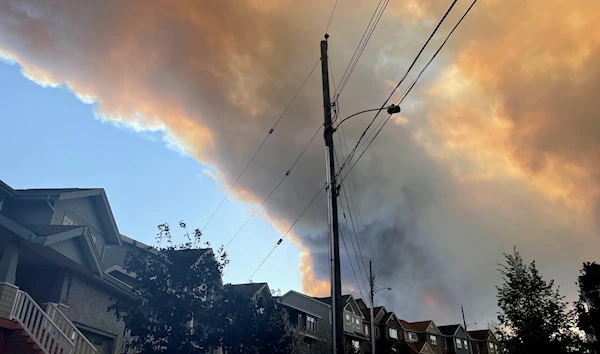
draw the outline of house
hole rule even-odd
[[[24,354],[39,347],[50,353],[73,351],[79,353],[93,349],[99,354],[120,352],[124,331],[124,324],[117,321],[113,314],[106,311],[113,298],[129,301],[140,301],[129,287],[117,278],[106,272],[102,261],[107,247],[118,247],[123,242],[112,213],[105,191],[99,188],[87,189],[70,188],[66,189],[34,189],[22,190],[14,189],[0,181],[0,329],[0,347],[0,352],[10,353],[10,349]],[[26,336],[15,336],[16,332],[23,332]]]
[[[408,322],[403,320],[400,320],[405,333],[405,339],[411,348],[416,349],[415,345],[419,344],[420,348],[420,351],[426,350],[419,343],[427,343],[433,352],[437,354],[444,354],[444,348],[443,339],[441,333],[433,321]]]
[[[387,344],[398,348],[404,340],[403,328],[397,316],[392,312],[386,310],[383,306],[373,308],[373,314],[375,326],[375,336],[376,342],[380,345]],[[356,301],[363,314],[366,319],[365,321],[366,325],[370,325],[370,309],[362,299],[357,299]],[[365,352],[370,354],[371,350],[370,345]],[[365,331],[365,335],[370,338],[369,331]]]
[[[467,333],[462,325],[458,324],[448,325],[437,327],[443,336],[443,345],[445,354],[470,354],[469,345],[469,338]]]
[[[348,343],[352,345],[352,347],[364,353],[370,346],[370,337],[365,334],[364,324],[366,318],[352,295],[342,295],[343,308],[344,330],[344,334]],[[331,297],[315,297],[314,299],[326,304],[327,304],[331,310]]]
[[[497,339],[492,331],[488,329],[481,330],[469,331],[468,330],[468,334],[471,339],[472,347],[472,354],[495,354],[500,352]]]
[[[265,302],[269,303],[273,301],[270,289],[267,283],[248,283],[246,284],[229,284],[229,285],[233,291],[241,294],[250,298],[255,302],[262,298]]]
[[[276,299],[288,313],[290,323],[295,326],[304,334],[305,341],[309,343],[319,339],[319,334],[325,332],[331,327],[330,306],[311,297],[295,291],[291,290]]]

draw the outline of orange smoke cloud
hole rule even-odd
[[[592,92],[600,88],[600,72],[596,64],[600,58],[600,34],[595,29],[599,20],[600,4],[594,1],[579,1],[568,3],[561,1],[529,1],[517,10],[511,1],[487,1],[480,4],[463,36],[464,44],[452,62],[442,72],[427,91],[426,97],[431,104],[427,116],[429,127],[434,135],[442,139],[443,145],[437,152],[459,166],[460,174],[485,178],[514,177],[524,180],[549,198],[560,201],[577,210],[591,212],[600,195],[600,141],[597,134],[600,129],[597,113],[600,107]]]

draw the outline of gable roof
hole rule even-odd
[[[266,287],[268,288],[268,284],[266,283],[247,283],[245,284],[229,284],[229,285],[234,291],[239,293],[245,296],[251,297],[255,295],[261,291]]]
[[[492,336],[493,340],[497,341],[492,331],[488,329],[486,329],[482,330],[468,331],[468,334],[472,339],[482,341],[488,341],[489,336]]]
[[[455,324],[451,325],[438,326],[439,331],[442,333],[442,334],[450,336],[454,336],[458,330],[458,329],[462,327],[462,325],[458,324]]]
[[[331,297],[311,297],[316,300],[324,303],[331,306],[332,300],[331,302]],[[351,295],[343,295],[342,298],[342,302],[344,305],[348,303],[348,299],[349,300]]]
[[[438,333],[440,331],[439,330],[433,321],[429,320],[425,321],[413,322],[408,322],[404,320],[400,320],[401,325],[406,329],[409,330],[417,332],[434,332]]]
[[[413,353],[434,353],[434,352],[430,345],[425,341],[421,342],[413,342],[407,343],[408,346]]]
[[[0,180],[0,191],[4,192],[12,197],[20,199],[45,199],[49,201],[73,199],[78,198],[92,197],[98,210],[101,221],[105,224],[107,233],[106,237],[113,243],[121,244],[121,238],[106,194],[104,188],[64,188],[42,189],[13,189],[5,183]]]
[[[100,256],[91,238],[91,234],[88,227],[83,225],[76,225],[72,226],[62,225],[22,225],[0,213],[0,226],[10,231],[20,237],[35,244],[42,246],[49,246],[62,241],[70,239],[77,238],[82,248],[83,254],[90,267],[90,269],[93,273],[97,273],[99,277],[103,277],[104,273],[103,267],[100,261]]]

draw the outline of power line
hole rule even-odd
[[[378,24],[389,1],[390,0],[380,0],[361,38],[349,63],[340,80],[340,84],[338,88],[334,93],[334,102],[336,97],[339,97],[352,73],[374,31]]]
[[[456,29],[461,23],[466,16],[470,11],[477,1],[478,0],[474,0],[456,24],[448,34],[445,39],[430,59],[426,64],[421,70],[418,75],[413,81],[407,90],[402,96],[398,103],[399,106],[404,100],[416,84],[419,79],[441,50],[447,42]],[[375,139],[379,134],[383,128],[387,123],[391,117],[391,113],[383,122],[369,142],[366,147],[352,165],[349,170],[347,174],[340,180],[343,181],[348,175],[348,174],[354,167]],[[456,0],[452,3],[452,7],[456,1]],[[448,11],[444,17],[445,18],[448,13]],[[354,147],[357,148],[358,144]],[[362,134],[366,133],[366,131]],[[349,159],[346,160],[350,161]]]
[[[364,275],[365,273],[368,279],[369,277],[369,273],[367,270],[358,236],[355,225],[354,220],[348,199],[346,193],[345,188],[341,189],[342,185],[338,184],[339,187],[343,192],[340,205],[341,206],[342,214],[346,224],[346,228],[350,231],[350,238],[356,259],[357,259],[359,271],[360,273],[360,265],[362,262]],[[348,212],[350,216],[350,224],[353,226],[350,228],[348,220],[346,216],[346,211],[344,207],[344,200],[347,206]],[[356,247],[352,236],[353,234],[356,241]],[[363,277],[363,282],[367,283],[366,282]],[[361,279],[363,274],[361,271]],[[336,159],[337,161],[337,154]]]
[[[320,61],[321,60],[317,60],[317,61],[301,85],[274,124],[259,146],[236,179],[219,203],[216,208],[210,216],[201,231],[205,231],[208,225],[222,205],[248,168],[268,139],[272,134],[279,123],[306,83],[314,71]]]
[[[338,0],[336,0],[334,4],[334,6],[330,15],[326,28],[325,33],[327,33],[332,20],[334,14],[337,6]]]
[[[270,198],[287,177],[290,175],[293,169],[307,150],[319,132],[322,126],[320,126],[315,132],[310,140],[306,145],[302,151],[298,156],[292,165],[287,171],[262,202],[254,211],[244,223],[232,237],[227,243],[224,247],[225,248],[234,240],[249,222],[262,207]]]
[[[349,162],[354,156],[362,140],[379,115],[381,111],[385,108],[387,104],[395,92],[400,86],[406,78],[414,66],[426,47],[429,43],[444,21],[458,0],[454,0],[444,15],[440,20],[425,43],[424,44],[411,64],[401,79],[377,112],[371,121],[360,136],[353,149],[346,158],[344,162],[340,167],[338,174],[339,175]]]
[[[277,242],[276,244],[259,265],[249,278],[248,282],[250,282],[252,278],[256,273],[262,266],[271,255],[277,247],[282,243],[284,238],[285,238],[295,225],[305,213],[325,188],[329,186],[325,183],[319,190],[308,204],[284,234]]]
[[[348,250],[346,242],[342,232],[341,231],[341,227],[339,230],[341,238],[345,248],[352,271],[355,279],[358,286],[359,294],[360,292],[361,297],[364,297],[363,292],[361,285],[361,282],[359,281],[354,268],[349,251]],[[362,279],[363,281],[364,282],[364,279]],[[360,269],[359,272],[360,274]],[[364,283],[363,284],[364,287]]]

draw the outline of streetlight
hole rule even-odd
[[[360,114],[374,111],[380,111],[384,109],[386,110],[389,115],[393,114],[402,112],[401,111],[401,109],[399,105],[395,105],[393,104],[387,107],[370,109],[360,111],[345,118],[340,121],[337,125],[338,128],[343,122]],[[336,130],[335,128],[334,131]]]
[[[474,323],[465,324],[465,330],[467,338],[468,348],[469,354],[472,354],[472,346],[471,341],[469,338],[468,330],[468,326],[473,325],[477,325],[478,323],[476,322],[472,322]]]
[[[375,289],[374,283],[374,279],[372,271],[372,262],[370,262],[370,297],[371,303],[370,312],[371,334],[371,342],[372,354],[375,354],[375,335],[374,312],[374,295],[378,292],[382,290],[386,290],[391,291],[392,289],[391,287]]]

